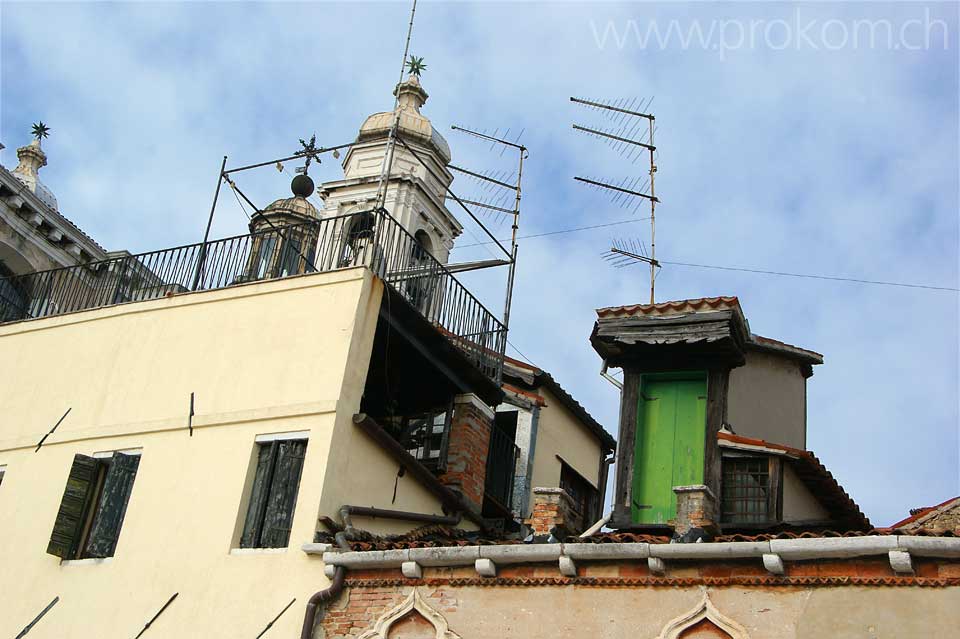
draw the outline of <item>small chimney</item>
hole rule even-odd
[[[675,537],[683,541],[696,541],[698,529],[702,530],[704,535],[711,536],[717,533],[717,499],[713,492],[705,485],[673,486],[676,495],[677,507],[677,516],[673,522]]]
[[[576,528],[580,518],[575,514],[575,504],[572,498],[561,488],[535,487],[533,491],[533,505],[531,517],[523,522],[531,528],[534,535],[544,535],[552,533],[559,540],[582,532]]]
[[[455,397],[448,441],[447,469],[439,478],[442,483],[462,494],[479,512],[482,508],[485,490],[486,468],[494,411],[474,394],[466,394]]]

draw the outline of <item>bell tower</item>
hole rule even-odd
[[[417,69],[395,88],[396,110],[370,115],[361,125],[356,142],[345,155],[343,161],[344,179],[323,183],[318,191],[326,203],[321,216],[330,217],[370,210],[376,206],[378,187],[385,157],[388,150],[390,130],[396,120],[398,141],[394,146],[394,154],[387,182],[384,208],[441,263],[446,263],[455,238],[461,234],[463,227],[445,204],[445,196],[453,177],[447,167],[451,160],[450,148],[446,140],[420,111],[429,96],[422,86]]]

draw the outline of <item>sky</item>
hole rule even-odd
[[[515,159],[448,128],[452,124],[516,136],[527,146],[520,236],[621,222],[625,224],[521,239],[508,353],[548,370],[611,432],[617,432],[618,392],[599,376],[600,360],[587,342],[598,307],[647,302],[649,284],[643,267],[613,268],[601,256],[614,240],[650,242],[646,206],[623,208],[606,195],[571,180],[575,174],[615,181],[642,175],[647,169],[602,142],[573,131],[570,124],[618,129],[619,124],[569,102],[571,96],[610,100],[651,99],[657,123],[657,255],[660,260],[958,288],[958,174],[958,15],[956,3],[441,3],[419,2],[410,51],[427,62],[422,81],[430,97],[423,110],[452,145],[455,163],[477,170],[512,171]],[[352,141],[366,115],[391,109],[409,17],[409,3],[2,3],[0,13],[0,163],[11,169],[34,121],[42,120],[53,129],[44,146],[50,160],[40,176],[56,195],[63,213],[108,249],[150,250],[201,241],[222,156],[234,166],[290,155],[313,132],[325,146]],[[874,522],[884,526],[906,516],[908,510],[960,494],[958,292],[787,277],[665,264],[657,278],[657,301],[737,294],[754,332],[825,354],[808,385],[808,444]],[[287,193],[289,177],[271,169],[243,176],[245,190],[262,205]],[[503,308],[503,270],[465,276],[465,282],[493,309]],[[244,233],[246,217],[228,193],[217,208],[212,237]],[[490,257],[489,245],[456,248],[455,260]],[[310,172],[318,181],[339,176],[339,165],[330,159]],[[461,176],[453,187],[462,196],[485,195]],[[477,244],[481,231],[470,225],[457,244]],[[509,224],[487,217],[497,237],[509,237]]]

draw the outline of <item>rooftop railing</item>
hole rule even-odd
[[[18,321],[170,296],[177,293],[218,289],[245,283],[358,266],[368,266],[470,359],[488,377],[499,385],[506,342],[506,330],[503,324],[404,228],[383,209],[327,218],[302,224],[279,227],[223,239],[134,255],[121,254],[102,261],[9,277],[0,278],[0,322]]]

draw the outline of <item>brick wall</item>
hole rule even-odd
[[[388,585],[380,586],[366,585],[361,587],[348,587],[336,602],[327,608],[314,634],[314,639],[344,639],[357,636],[374,626],[379,619],[405,600],[410,593],[411,587]],[[436,637],[436,631],[432,623],[414,610],[408,613],[391,625],[389,636],[413,639],[423,636]],[[442,614],[457,612],[459,602],[449,588],[439,587],[432,591],[421,589],[421,593],[429,607]]]
[[[574,501],[563,489],[553,488],[535,487],[533,491],[533,506],[530,518],[523,522],[531,527],[534,534],[541,535],[550,533],[554,527],[558,527],[558,538],[580,533],[581,519],[576,513]]]
[[[493,411],[474,395],[463,395],[456,398],[451,423],[448,445],[447,471],[439,477],[441,482],[462,494],[480,510],[482,506],[484,493],[486,462],[489,446],[493,415]]]
[[[692,528],[702,528],[709,532],[717,533],[717,501],[712,491],[706,485],[694,485],[692,486],[677,486],[672,489],[676,493],[677,507],[677,516],[673,523],[676,534],[682,535]]]

